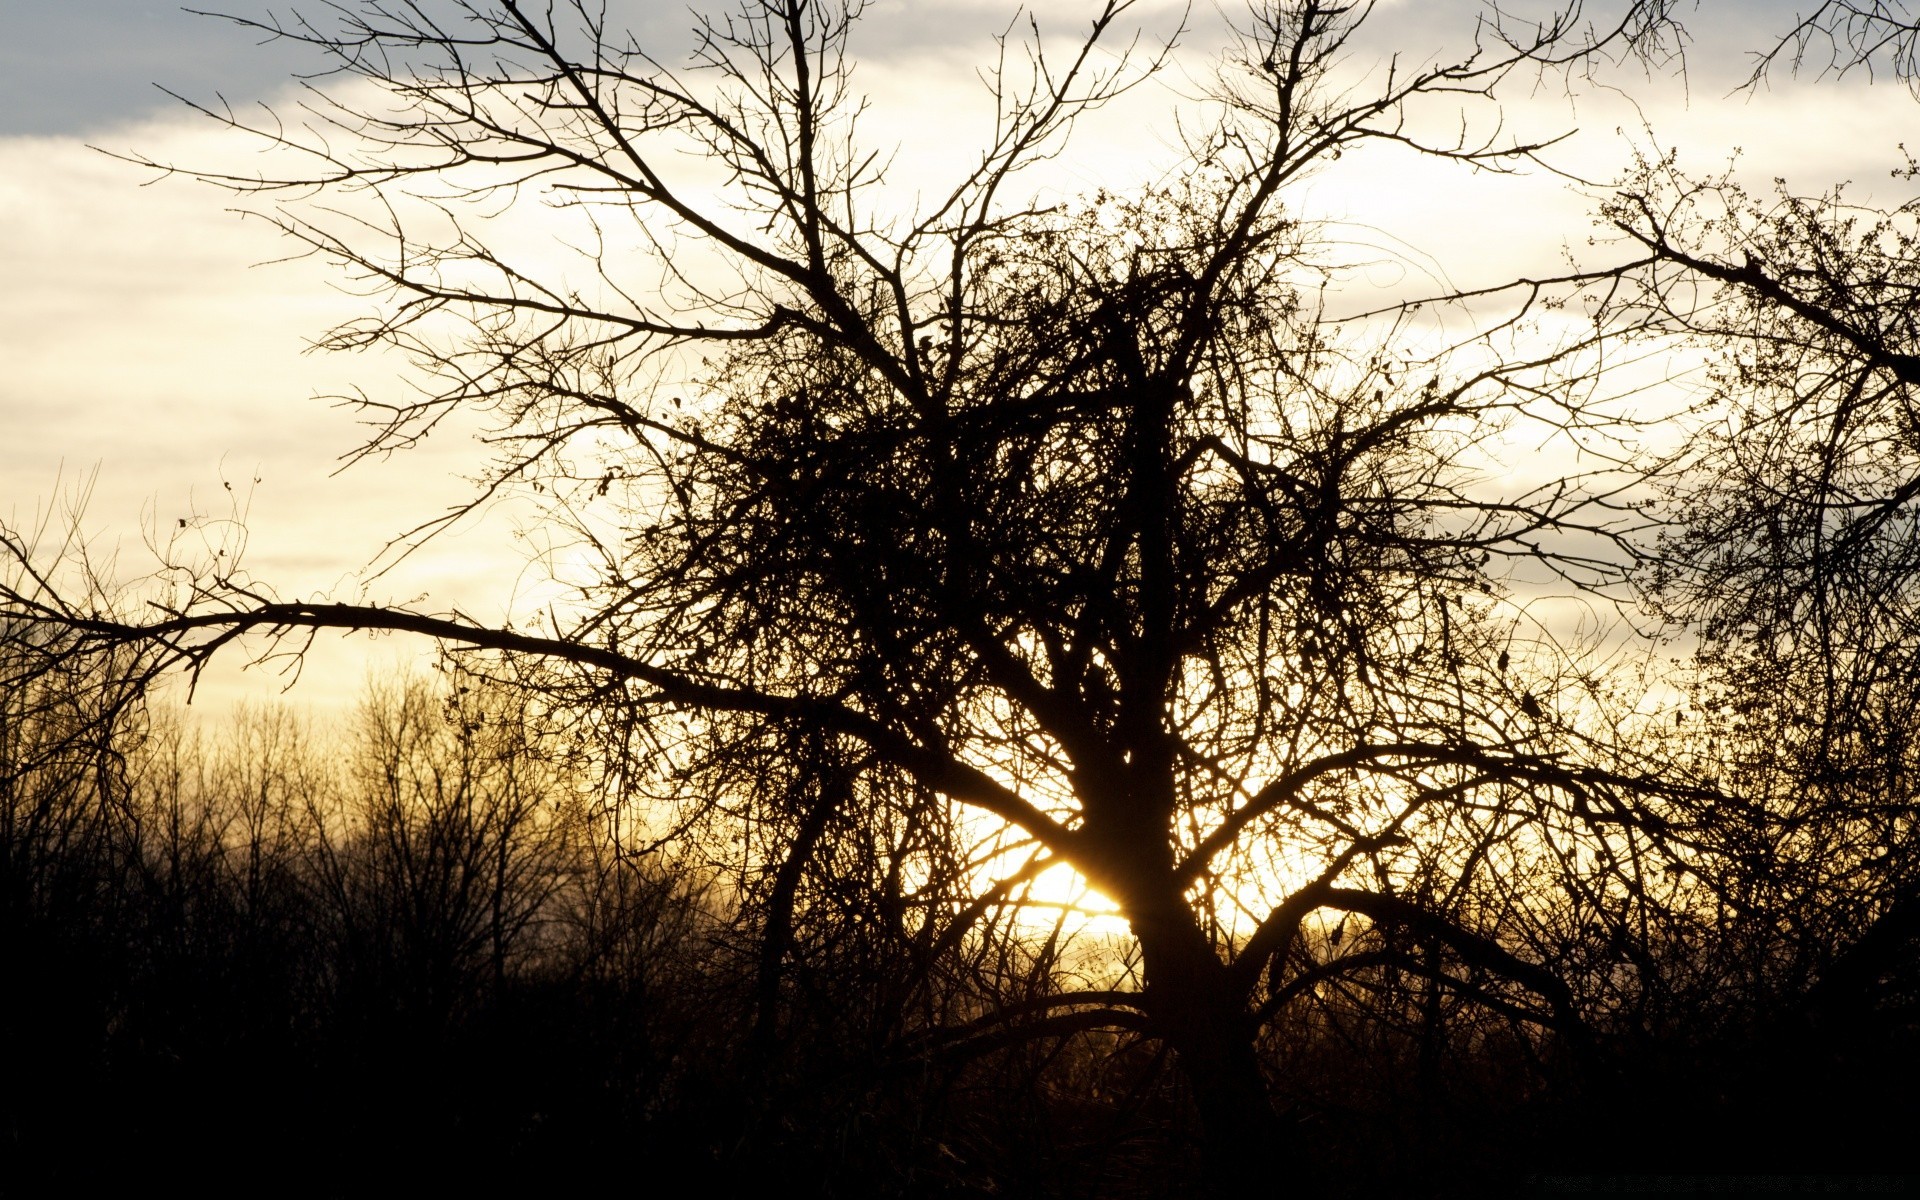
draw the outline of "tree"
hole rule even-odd
[[[463,686],[439,706],[423,682],[414,681],[390,694],[372,696],[360,718],[359,753],[343,789],[306,797],[315,884],[324,893],[342,968],[341,990],[366,996],[371,1011],[402,1015],[412,1039],[430,1038],[455,1017],[470,996],[489,986],[498,990],[523,959],[539,957],[542,927],[554,924],[558,898],[571,883],[585,834],[572,807],[576,782],[541,759],[514,707]]]
[[[1920,892],[1916,892],[1914,755],[1916,619],[1915,497],[1920,494],[1912,389],[1919,383],[1914,296],[1920,201],[1881,205],[1855,199],[1845,184],[1809,195],[1776,178],[1769,194],[1743,187],[1731,166],[1715,175],[1693,176],[1671,154],[1640,163],[1602,204],[1604,219],[1648,259],[1599,313],[1661,344],[1706,352],[1709,364],[1658,499],[1646,507],[1664,533],[1648,550],[1640,583],[1652,611],[1699,644],[1685,675],[1687,731],[1672,735],[1682,755],[1719,784],[1668,814],[1696,834],[1715,867],[1701,882],[1718,927],[1703,936],[1692,992],[1745,1032],[1737,1053],[1769,1062],[1775,1081],[1755,1090],[1751,1111],[1774,1111],[1783,1098],[1842,1139],[1910,1124],[1911,1110],[1853,1102],[1860,1080],[1913,1057],[1920,969]],[[1758,58],[1749,88],[1782,67],[1837,77],[1883,69],[1913,87],[1917,23],[1902,3],[1822,2]],[[1908,185],[1917,177],[1911,156],[1890,177]]]
[[[1700,769],[1727,780],[1727,796],[1691,818],[1727,869],[1715,890],[1738,914],[1744,942],[1726,960],[1746,963],[1738,995],[1801,1057],[1883,1062],[1915,1019],[1914,982],[1920,963],[1920,891],[1916,891],[1915,675],[1920,666],[1920,563],[1913,538],[1920,478],[1913,399],[1920,377],[1914,262],[1920,243],[1920,202],[1881,208],[1851,202],[1841,188],[1807,197],[1778,182],[1771,196],[1755,196],[1726,176],[1691,178],[1670,161],[1644,164],[1607,208],[1612,223],[1656,260],[1623,301],[1651,315],[1647,333],[1711,348],[1714,358],[1690,437],[1659,509],[1668,531],[1646,571],[1647,594],[1662,614],[1701,638],[1690,682]]]
[[[762,1012],[776,1008],[796,889],[818,861],[864,845],[853,876],[884,883],[868,913],[904,956],[953,948],[1051,866],[1069,865],[1119,908],[1141,967],[1105,988],[1033,994],[953,1030],[925,1029],[913,970],[879,1023],[904,1045],[1115,1027],[1145,1031],[1172,1049],[1200,1117],[1217,1181],[1249,1183],[1313,1167],[1312,1151],[1276,1109],[1254,1050],[1261,1027],[1349,980],[1421,978],[1426,1042],[1444,1045],[1451,995],[1576,1061],[1591,1047],[1570,946],[1621,927],[1679,844],[1660,804],[1697,790],[1615,736],[1604,683],[1544,637],[1519,637],[1502,578],[1521,563],[1593,589],[1620,577],[1618,418],[1591,389],[1592,337],[1532,343],[1517,335],[1543,285],[1528,285],[1477,334],[1444,345],[1418,309],[1341,322],[1324,311],[1333,265],[1287,197],[1321,163],[1376,144],[1501,171],[1542,146],[1502,135],[1496,92],[1656,38],[1660,13],[1637,6],[1596,34],[1567,9],[1532,24],[1490,13],[1465,54],[1348,77],[1342,64],[1369,10],[1310,1],[1256,6],[1228,53],[1179,171],[1142,192],[1053,208],[1016,196],[1022,170],[1062,149],[1076,119],[1126,93],[1162,59],[1136,47],[1102,57],[1128,6],[1111,0],[1064,59],[1032,33],[986,71],[997,121],[977,164],[918,211],[884,209],[882,159],[861,146],[847,48],[859,6],[765,0],[703,25],[685,73],[617,40],[590,8],[473,3],[367,5],[319,23],[261,26],[329,55],[341,85],[315,95],[304,126],[210,114],[305,164],[266,178],[202,176],[268,202],[280,228],[387,299],[379,316],[335,332],[332,346],[400,345],[432,383],[423,399],[363,402],[381,423],[365,453],[403,449],[458,409],[486,413],[505,452],[473,501],[529,488],[596,567],[575,608],[527,630],[391,606],[284,601],[219,563],[183,568],[165,613],[153,620],[64,600],[21,538],[6,610],[69,657],[132,644],[190,668],[246,633],[368,628],[415,632],[480,652],[624,749],[623,785],[760,830],[776,843],[741,860],[767,910]],[[1610,466],[1535,490],[1504,489],[1479,448],[1515,428],[1607,453]],[[555,267],[479,212],[541,189],[582,255]]]

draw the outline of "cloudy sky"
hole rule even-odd
[[[216,161],[238,148],[155,84],[206,103],[287,102],[291,76],[317,66],[309,56],[235,24],[140,0],[0,0],[0,263],[7,284],[0,296],[0,519],[19,527],[64,513],[91,480],[84,525],[128,577],[151,565],[146,539],[190,536],[225,545],[237,529],[220,518],[244,515],[251,571],[286,595],[347,594],[384,541],[459,498],[473,452],[453,438],[404,458],[332,474],[356,437],[353,419],[321,398],[357,388],[390,396],[401,374],[395,361],[306,354],[309,340],[366,308],[321,262],[272,263],[288,250],[263,224],[233,215],[229,196],[109,157],[113,152],[186,163]],[[1514,119],[1578,132],[1558,153],[1568,167],[1602,178],[1620,169],[1650,128],[1703,171],[1741,148],[1743,169],[1761,183],[1778,174],[1808,192],[1852,179],[1859,197],[1887,196],[1898,144],[1920,129],[1920,107],[1898,86],[1782,76],[1758,93],[1732,92],[1749,68],[1743,53],[1790,25],[1794,3],[1706,0],[1681,12],[1695,40],[1686,79],[1625,69],[1604,74],[1574,99],[1534,96],[1514,104]],[[1548,176],[1496,181],[1426,173],[1383,155],[1319,178],[1301,202],[1383,246],[1416,246],[1431,269],[1460,284],[1489,281],[1514,268],[1550,269],[1560,243],[1586,239],[1588,203]],[[982,112],[972,71],[1015,10],[1011,3],[877,3],[857,45],[860,87],[875,98],[877,141],[899,143],[902,178],[935,177]],[[1207,6],[1187,37],[1185,67],[1088,128],[1082,148],[1043,183],[1062,192],[1124,184],[1174,154],[1169,114],[1218,46],[1220,11]],[[381,582],[377,593],[496,618],[534,590],[508,515],[445,540]],[[1365,52],[1423,54],[1470,25],[1473,3],[1383,3]],[[629,0],[617,15],[670,59],[685,43],[683,5]],[[322,704],[359,688],[361,645],[320,659],[302,693]],[[215,695],[273,695],[276,679],[258,672],[216,678]],[[1092,5],[1044,0],[1036,12],[1057,30],[1080,27]],[[243,17],[288,9],[254,0],[206,0]],[[1165,28],[1169,4],[1139,10],[1148,31]]]

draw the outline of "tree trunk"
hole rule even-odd
[[[1254,1051],[1255,1030],[1236,986],[1187,906],[1175,896],[1128,914],[1142,950],[1149,1010],[1171,1048],[1189,1085],[1202,1126],[1203,1145],[1209,1190],[1219,1195],[1278,1197],[1306,1181],[1312,1172],[1298,1128],[1274,1109]]]

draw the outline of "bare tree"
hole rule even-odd
[[[1914,303],[1920,203],[1878,209],[1849,202],[1844,193],[1752,195],[1726,176],[1692,179],[1669,163],[1651,163],[1629,182],[1607,210],[1618,228],[1658,259],[1625,301],[1655,315],[1648,332],[1713,348],[1715,356],[1698,419],[1661,513],[1671,524],[1646,576],[1649,596],[1665,615],[1699,632],[1693,703],[1704,770],[1728,779],[1731,804],[1700,820],[1731,868],[1726,897],[1748,916],[1756,959],[1767,977],[1747,991],[1811,1011],[1851,1011],[1856,1021],[1906,986],[1920,940],[1920,893],[1915,893],[1914,682],[1920,648],[1920,564],[1913,536],[1920,477],[1913,396],[1920,380],[1920,311]]]
[[[210,115],[305,165],[271,177],[204,176],[263,202],[281,229],[385,298],[380,315],[335,332],[332,346],[400,345],[431,381],[424,399],[362,402],[379,423],[365,454],[405,448],[457,409],[487,413],[506,452],[472,502],[530,488],[597,567],[576,608],[528,630],[394,607],[285,601],[216,565],[187,578],[153,620],[63,601],[48,574],[19,574],[5,592],[7,619],[46,629],[68,657],[132,644],[191,668],[244,634],[380,627],[484,652],[625,747],[623,787],[769,836],[738,861],[764,883],[763,1013],[774,1011],[782,961],[795,951],[794,896],[806,879],[878,880],[856,908],[904,963],[961,943],[1055,865],[1069,865],[1117,906],[1134,938],[1137,970],[1088,990],[1035,989],[961,1025],[962,1039],[1107,1028],[1147,1032],[1172,1049],[1192,1093],[1219,1180],[1250,1183],[1312,1168],[1312,1154],[1277,1112],[1254,1050],[1262,1025],[1343,980],[1386,969],[1426,979],[1421,1019],[1442,1038],[1445,997],[1462,998],[1578,1058],[1590,1034],[1560,950],[1566,928],[1619,920],[1680,844],[1657,808],[1690,785],[1629,751],[1604,719],[1605,688],[1543,638],[1517,638],[1502,573],[1522,562],[1591,588],[1621,574],[1618,468],[1526,490],[1471,465],[1497,431],[1529,427],[1606,450],[1612,417],[1584,374],[1592,338],[1518,348],[1532,283],[1486,332],[1440,347],[1417,311],[1342,324],[1322,311],[1332,268],[1287,197],[1321,163],[1377,143],[1495,171],[1525,162],[1542,144],[1502,134],[1496,92],[1653,37],[1660,14],[1637,5],[1597,33],[1566,9],[1532,24],[1489,14],[1466,53],[1353,75],[1343,65],[1369,9],[1309,1],[1255,6],[1225,59],[1179,170],[1141,193],[1052,208],[1018,195],[1022,169],[1063,150],[1074,123],[1153,71],[1156,51],[1105,49],[1129,6],[1110,0],[1067,54],[1009,38],[985,73],[997,116],[988,145],[917,211],[881,207],[884,159],[859,142],[848,45],[860,6],[765,0],[703,25],[684,71],[616,38],[590,7],[378,2],[264,30],[327,54],[337,76],[295,122]],[[584,253],[551,270],[483,214],[539,195]],[[909,1047],[960,1015],[912,1003],[924,971],[906,971],[888,1019]]]
[[[345,975],[341,987],[368,996],[379,1010],[397,1009],[429,1034],[448,1024],[477,995],[522,975],[541,955],[544,928],[559,921],[559,896],[570,887],[587,833],[577,816],[573,781],[534,753],[514,708],[462,686],[441,706],[421,680],[387,692],[377,692],[364,707],[344,777],[304,796],[311,876]]]

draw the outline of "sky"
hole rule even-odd
[[[229,161],[242,150],[160,87],[209,104],[289,103],[294,76],[315,66],[309,56],[239,25],[140,0],[0,0],[0,271],[0,522],[59,525],[86,497],[81,527],[127,579],[152,568],[150,543],[183,536],[232,553],[242,545],[252,574],[287,597],[352,596],[386,540],[461,499],[478,461],[470,442],[446,436],[413,453],[337,472],[358,439],[353,416],[324,399],[359,388],[381,396],[405,386],[404,365],[389,357],[310,354],[308,345],[332,325],[368,311],[324,262],[282,260],[290,248],[261,222],[234,215],[231,196],[112,156],[183,162]],[[1759,92],[1733,92],[1749,68],[1743,52],[1791,25],[1792,3],[1705,0],[1680,11],[1693,36],[1688,76],[1605,73],[1573,100],[1539,95],[1515,101],[1513,119],[1578,132],[1557,152],[1565,166],[1602,179],[1621,169],[1649,126],[1698,170],[1720,165],[1738,146],[1743,170],[1761,182],[1780,174],[1809,192],[1852,179],[1858,197],[1886,196],[1898,144],[1920,128],[1920,107],[1898,86],[1780,76]],[[1419,248],[1432,275],[1465,286],[1554,264],[1560,244],[1587,236],[1590,204],[1550,176],[1470,180],[1382,154],[1315,179],[1299,203],[1342,219],[1355,240]],[[1016,11],[1009,3],[882,0],[860,30],[857,85],[874,97],[874,140],[899,146],[898,180],[936,180],[985,119],[973,71]],[[376,596],[500,620],[540,592],[512,511],[459,528],[372,585]],[[1197,6],[1180,69],[1087,126],[1081,147],[1040,182],[1060,195],[1127,182],[1178,160],[1168,114],[1211,59],[1223,10]],[[1366,52],[1421,54],[1471,21],[1470,2],[1382,3]],[[296,695],[319,706],[348,702],[361,689],[367,665],[411,661],[406,646],[324,643]],[[684,7],[629,0],[612,14],[671,60],[687,46]],[[202,685],[208,702],[277,696],[287,678],[231,660]],[[1092,6],[1048,0],[1035,10],[1050,30],[1079,28]],[[1155,0],[1136,12],[1149,35],[1167,29],[1172,6]],[[289,6],[224,0],[228,13],[261,20]]]

